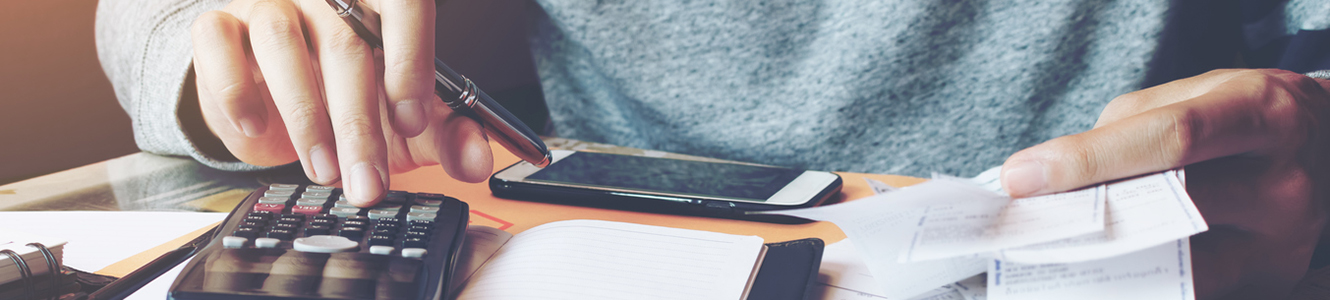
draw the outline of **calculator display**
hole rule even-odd
[[[802,174],[805,171],[784,168],[634,156],[605,154],[590,152],[576,152],[528,176],[527,180],[677,194],[696,196],[715,196],[744,199],[757,202],[765,201]]]

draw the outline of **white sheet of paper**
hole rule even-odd
[[[228,213],[168,212],[114,211],[26,211],[22,212],[0,212],[0,227],[38,235],[58,238],[68,241],[64,248],[64,265],[82,270],[93,272],[147,250],[224,219]]]
[[[936,259],[978,255],[1006,249],[1078,236],[1103,230],[1105,190],[1101,185],[1076,191],[1013,200],[990,192],[988,197],[975,197],[959,203],[928,206],[915,224],[914,235],[908,247],[900,253],[899,259],[903,262],[916,262]],[[984,190],[978,186],[972,186],[976,190]]]
[[[899,188],[890,185],[870,178],[864,178],[864,179],[873,191],[875,195],[878,194],[882,194],[898,190]]]
[[[850,239],[843,240],[826,246],[823,251],[823,256],[817,281],[821,290],[819,299],[826,300],[850,300],[889,299],[883,293]],[[952,285],[947,285],[928,291],[909,300],[935,300],[952,299],[961,300],[965,297]],[[976,276],[979,280],[983,280],[983,276]]]
[[[988,298],[994,300],[1018,299],[1025,300],[1058,299],[1083,299],[1089,297],[1101,299],[1167,299],[1194,300],[1189,240],[1185,238],[1158,246],[1124,255],[1101,260],[1064,264],[1019,264],[993,260],[989,265]]]
[[[1103,259],[1138,251],[1206,231],[1208,227],[1188,195],[1177,174],[1171,171],[1113,183],[1107,185],[1107,223],[1105,230],[1072,238],[1000,251],[994,256],[1003,261],[1023,263],[1063,263]]]
[[[972,184],[948,180],[932,180],[897,191],[835,205],[773,212],[816,220],[830,221],[840,227],[854,244],[859,253],[873,253],[862,258],[886,297],[893,299],[907,299],[924,294],[939,287],[983,272],[988,259],[978,258],[943,259],[912,263],[900,263],[897,258],[913,235],[912,222],[917,221],[924,208],[930,205],[942,205],[967,201],[966,199],[979,199],[995,197],[993,193],[977,188]]]

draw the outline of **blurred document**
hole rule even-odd
[[[845,240],[827,245],[824,249],[818,278],[820,297],[815,299],[830,300],[854,300],[889,299],[883,293],[850,239]],[[908,300],[974,300],[966,297],[953,285],[946,285],[929,291]],[[981,286],[984,280],[984,276],[974,276],[978,281]]]
[[[933,180],[892,192],[835,205],[802,209],[773,212],[816,220],[830,221],[840,227],[854,244],[859,253],[873,253],[862,257],[883,295],[892,299],[907,299],[924,294],[937,288],[983,272],[988,258],[965,258],[943,259],[912,263],[898,262],[897,258],[914,234],[914,223],[929,205],[939,205],[975,201],[999,201],[1003,198],[969,183],[950,180]]]
[[[1184,238],[1147,249],[1107,259],[1065,264],[1019,264],[996,260],[990,262],[988,270],[988,298],[993,300],[1016,299],[1029,300],[1052,299],[1167,299],[1194,300],[1191,263],[1188,239]]]
[[[929,205],[915,223],[914,233],[908,248],[901,252],[899,259],[903,262],[911,262],[991,253],[999,250],[1068,238],[1101,231],[1104,227],[1104,215],[1105,189],[1102,185],[1076,191],[1014,200],[990,192],[988,197],[970,199],[958,203]],[[975,190],[984,190],[976,185]]]
[[[1170,171],[1107,184],[1107,224],[1103,231],[1067,239],[1000,251],[995,256],[1003,261],[1025,263],[1062,263],[1095,260],[1121,255],[1167,243],[1208,230],[1207,226],[1188,195],[1176,172]]]

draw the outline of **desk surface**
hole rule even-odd
[[[273,182],[308,182],[298,167],[251,173],[224,172],[213,170],[186,158],[163,157],[138,153],[0,187],[0,210],[124,210],[229,211],[250,192],[260,186]],[[758,235],[769,241],[782,241],[817,236],[829,243],[843,239],[845,235],[834,225],[827,222],[793,225],[773,224],[745,221],[634,212],[501,199],[492,196],[486,183],[466,183],[452,179],[440,167],[426,167],[392,176],[392,189],[408,191],[440,193],[461,199],[471,205],[471,223],[499,228],[515,233],[548,222],[572,219],[595,219],[638,223],[748,235]],[[845,183],[842,192],[831,199],[830,203],[865,197],[873,194],[863,178],[871,178],[896,186],[904,186],[924,181],[913,177],[848,173],[840,173]],[[552,148],[707,160],[703,158],[554,138],[547,141]],[[495,152],[495,171],[519,160],[497,145],[491,145]]]

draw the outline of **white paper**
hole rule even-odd
[[[823,256],[817,281],[820,290],[818,299],[829,300],[851,300],[888,299],[883,293],[849,238],[826,246],[823,251]],[[932,300],[952,299],[961,300],[964,296],[952,285],[947,285],[928,291],[909,300],[915,300],[934,299]],[[979,280],[983,280],[983,276],[976,276]]]
[[[1019,264],[993,260],[989,265],[988,298],[994,300],[1019,299],[1024,300],[1059,299],[1166,299],[1189,300],[1194,299],[1188,239],[1184,238],[1144,250],[1107,259],[1067,264]]]
[[[744,292],[763,247],[762,238],[665,227],[592,220],[574,220],[549,223],[532,228],[513,237],[467,282],[458,299],[527,299],[531,298],[562,299],[633,299],[648,296],[661,299],[739,299]]]
[[[1113,257],[1152,247],[1206,231],[1208,227],[1187,194],[1177,174],[1170,171],[1113,183],[1107,185],[1107,223],[1105,230],[1072,238],[997,252],[995,257],[1004,261],[1024,263],[1060,263],[1084,261]]]
[[[1104,226],[1104,187],[1098,186],[1076,191],[1013,200],[990,192],[988,197],[975,197],[959,203],[930,205],[914,225],[914,234],[908,247],[900,253],[899,259],[903,262],[912,262],[983,254],[1005,249],[1068,238],[1090,233],[1102,231]]]
[[[898,190],[898,188],[882,182],[872,179],[868,178],[864,178],[864,179],[875,194],[882,194]]]
[[[862,257],[886,297],[894,299],[906,299],[923,294],[937,288],[983,272],[988,259],[978,258],[965,258],[943,259],[912,263],[901,263],[896,259],[913,235],[913,223],[928,205],[941,205],[995,197],[993,193],[977,188],[972,184],[948,180],[932,180],[897,191],[835,205],[803,209],[772,212],[806,218],[833,222],[842,229],[860,253],[872,253]]]
[[[31,212],[0,212],[0,227],[66,240],[64,251],[64,264],[77,269],[93,272],[157,246],[224,219],[228,213],[110,211],[35,211]]]

